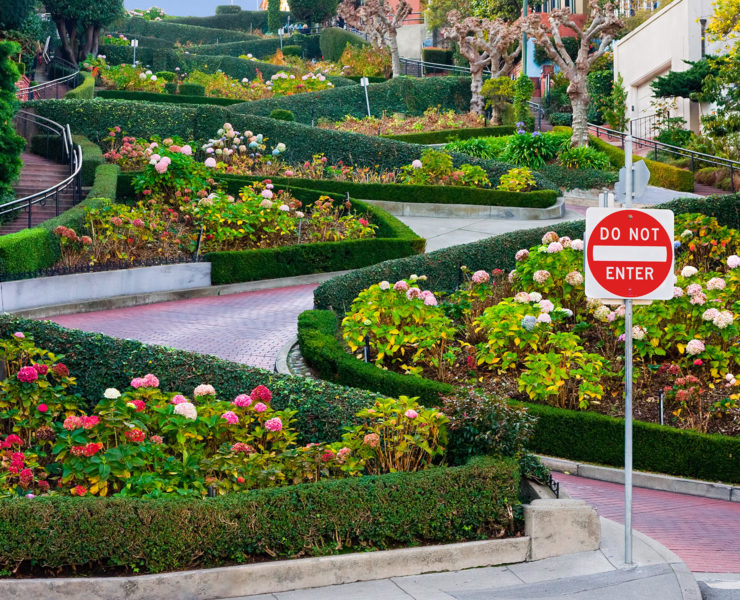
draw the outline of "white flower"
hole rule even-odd
[[[687,229],[680,234],[680,237],[691,237],[693,236],[693,232],[691,230]]]
[[[213,168],[217,166],[217,164],[215,158],[211,157],[210,157],[205,160],[204,164],[206,167]]]
[[[730,269],[734,269],[739,267],[740,265],[740,256],[734,255],[730,255],[727,260],[727,264]]]
[[[140,73],[139,76],[140,80],[144,81],[147,77],[148,76],[144,73]]]
[[[174,413],[183,416],[188,419],[193,420],[197,419],[197,410],[194,404],[187,402],[183,402],[174,406]]]
[[[705,348],[703,341],[696,339],[691,339],[686,346],[686,353],[690,355],[696,355],[704,352]]]
[[[417,159],[412,162],[412,168],[417,169],[422,168],[423,165],[422,164],[421,160]]]
[[[153,81],[157,81],[157,76],[155,75],[151,75],[150,80]]]
[[[594,314],[595,318],[602,322],[606,322],[611,312],[611,311],[606,305],[601,305],[595,310]]]
[[[680,287],[674,286],[673,291],[673,297],[676,298],[680,297],[684,295],[684,290]]]
[[[241,80],[242,82],[243,83],[248,83],[249,79],[245,77]]]
[[[542,296],[540,293],[536,292],[531,292],[530,291],[529,296],[531,302],[539,302],[542,300]]]
[[[714,308],[710,308],[703,312],[702,319],[706,321],[713,321],[720,313],[719,309]]]
[[[724,279],[717,277],[710,279],[707,283],[707,290],[722,290],[726,287],[726,283]]]
[[[381,283],[380,281],[379,288],[384,291],[391,289],[390,288],[390,283],[387,281],[382,281]]]
[[[415,281],[419,278],[417,274],[411,274],[409,278],[411,281]]]
[[[563,249],[563,245],[559,242],[553,242],[548,245],[547,249],[547,253],[557,253],[562,251]]]
[[[289,206],[285,204],[282,204],[278,207],[280,211],[286,212],[290,210]]]
[[[681,272],[681,276],[685,278],[689,278],[697,274],[698,273],[698,269],[692,266],[687,266],[683,268]]]
[[[551,316],[547,313],[540,313],[537,318],[538,323],[551,323],[552,321]]]
[[[578,239],[574,240],[573,239],[570,245],[570,246],[573,250],[582,251],[583,251],[584,247],[584,244],[582,240]]]
[[[565,280],[569,285],[576,286],[580,285],[584,282],[583,275],[578,271],[572,271],[566,275]]]
[[[644,328],[640,326],[634,326],[632,330],[632,334],[634,339],[637,340],[641,340],[645,338],[647,332],[646,332],[645,328]]]
[[[733,313],[727,310],[722,310],[713,320],[713,324],[720,329],[724,329],[733,323],[734,318]]]
[[[301,211],[297,211],[296,210],[295,215],[300,219],[304,218],[305,214]]]
[[[120,391],[115,388],[107,388],[104,393],[104,397],[108,399],[116,399],[120,397],[121,395]]]

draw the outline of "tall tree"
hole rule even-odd
[[[35,0],[3,0],[2,5],[2,11],[0,14],[0,30],[15,30],[19,29],[30,14],[35,4]]]
[[[521,53],[521,45],[517,43],[521,35],[521,22],[507,23],[503,20],[471,17],[463,18],[458,10],[448,12],[447,19],[451,26],[442,29],[441,33],[444,38],[458,43],[461,54],[470,62],[471,78],[471,98],[470,111],[482,115],[484,111],[484,98],[481,93],[484,69],[490,68],[493,79],[508,74],[511,70],[516,59]]]
[[[458,10],[463,17],[471,16],[492,19],[501,18],[508,21],[513,21],[521,17],[522,7],[522,0],[422,0],[421,5],[428,26],[433,29],[439,28],[449,24],[447,20],[447,14],[453,10]],[[529,6],[534,5],[531,0]]]
[[[11,57],[20,53],[20,46],[14,42],[0,42],[0,204],[11,200],[14,194],[11,186],[19,174],[22,166],[20,155],[26,141],[16,133],[13,124],[13,117],[18,107],[15,84],[19,77],[19,72]]]
[[[338,0],[289,0],[289,4],[291,12],[296,22],[317,23],[323,23],[333,18],[336,14],[337,10]]]
[[[96,0],[92,2],[88,0],[43,0],[46,9],[56,25],[66,58],[75,65],[89,54],[97,55],[99,43],[99,36],[103,27],[123,14],[123,0]]]
[[[337,12],[340,17],[349,25],[368,34],[370,40],[375,47],[387,46],[391,54],[393,77],[399,76],[401,72],[400,57],[397,39],[397,31],[402,26],[403,22],[411,13],[412,9],[406,0],[400,0],[394,9],[388,0],[365,0],[363,5],[356,7],[353,0],[346,0],[339,5]]]
[[[267,26],[270,33],[276,34],[281,26],[280,0],[268,0],[268,5]]]
[[[719,39],[723,37],[735,38],[740,37],[740,0],[715,0],[714,5],[714,13],[709,23],[708,30],[709,35],[714,39]]]
[[[588,134],[587,113],[590,100],[587,87],[587,77],[594,62],[607,52],[616,33],[622,28],[623,24],[616,14],[612,2],[607,2],[603,7],[599,0],[589,0],[590,20],[581,28],[575,21],[569,9],[555,9],[549,13],[546,18],[537,13],[528,16],[525,20],[524,28],[537,44],[543,48],[550,58],[561,70],[570,82],[567,91],[573,110],[573,134],[571,143],[574,147],[588,145]],[[571,58],[566,49],[561,36],[561,28],[568,28],[575,32],[580,44],[576,60]],[[592,44],[598,44],[596,50],[592,52]]]

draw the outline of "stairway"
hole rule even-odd
[[[59,164],[31,153],[26,152],[22,153],[23,167],[19,178],[14,186],[17,198],[22,198],[49,188],[66,179],[70,175],[68,164]],[[46,201],[46,205],[36,204],[32,207],[32,227],[56,216],[55,200],[53,196]],[[17,232],[28,227],[28,215],[26,209],[21,209],[17,217],[13,220],[0,225],[0,235]],[[74,205],[73,185],[59,195],[59,213],[64,212]]]

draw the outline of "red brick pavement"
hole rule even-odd
[[[52,320],[63,326],[93,332],[212,355],[252,366],[273,370],[279,348],[296,333],[297,317],[300,313],[313,307],[313,292],[315,284],[220,296],[168,302],[127,308],[54,317]]]
[[[740,573],[740,503],[724,501],[640,488],[633,488],[633,528],[658,541],[674,552],[695,572]],[[583,499],[596,507],[601,516],[624,524],[624,487],[619,484],[608,483],[554,472],[553,476],[572,497]]]

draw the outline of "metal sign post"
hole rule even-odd
[[[369,119],[371,116],[368,91],[369,81],[368,77],[362,77],[360,81],[361,85],[364,89],[366,99],[367,111],[367,115]]]
[[[625,479],[624,483],[625,489],[625,563],[629,565],[633,564],[632,500],[633,482],[633,461],[632,416],[633,412],[632,401],[633,351],[633,303],[631,299],[625,299]],[[625,140],[625,165],[626,175],[624,208],[632,208],[633,194],[633,143],[632,136],[628,135]]]
[[[282,28],[281,27],[278,31],[279,36],[280,40],[280,49],[282,52],[283,48],[283,41],[284,29]]]
[[[135,67],[136,65],[136,50],[138,46],[138,40],[136,39],[132,39],[131,41],[131,45],[133,49],[133,62],[132,66]]]

